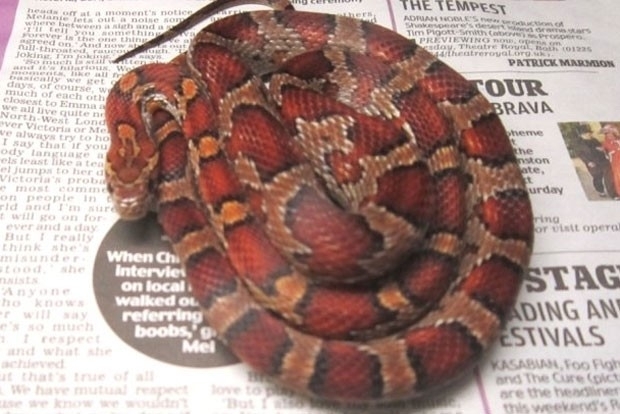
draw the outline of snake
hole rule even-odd
[[[230,350],[250,368],[299,393],[314,398],[346,402],[374,402],[413,399],[442,388],[471,371],[497,339],[516,300],[533,245],[532,205],[510,140],[491,104],[469,81],[416,42],[380,25],[344,16],[295,10],[287,0],[256,1],[269,9],[234,13],[213,21],[195,35],[186,51],[167,63],[147,63],[123,75],[110,90],[104,111],[111,142],[105,160],[106,183],[116,210],[123,219],[138,219],[154,209],[163,231],[183,265],[188,282],[206,320]],[[118,58],[118,62],[168,40],[216,13],[247,1],[215,0],[163,34]]]

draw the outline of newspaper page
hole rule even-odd
[[[244,413],[422,413],[449,414],[620,413],[620,254],[620,105],[618,29],[620,10],[615,0],[566,1],[495,0],[296,0],[296,9],[341,14],[381,24],[414,39],[469,78],[493,104],[506,126],[528,185],[535,214],[535,249],[519,299],[495,347],[466,378],[442,392],[422,399],[375,406],[352,407],[302,398],[251,372],[233,357],[204,322],[195,301],[191,298],[178,261],[163,238],[154,218],[129,223],[120,221],[112,208],[102,173],[108,138],[102,110],[108,89],[121,74],[143,63],[168,60],[186,49],[197,28],[161,46],[116,65],[113,58],[160,33],[204,4],[204,0],[140,1],[13,0],[0,3],[2,66],[0,73],[0,379],[0,413],[127,413]]]

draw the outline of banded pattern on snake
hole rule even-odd
[[[369,401],[411,398],[442,386],[468,370],[492,344],[516,298],[531,251],[533,229],[531,208],[523,180],[504,127],[488,102],[466,79],[414,42],[377,25],[345,17],[296,11],[285,0],[262,1],[276,10],[241,13],[215,21],[195,36],[188,51],[169,63],[144,65],[123,76],[110,91],[105,112],[112,143],[106,158],[106,179],[117,209],[123,218],[138,219],[156,204],[160,224],[183,263],[194,294],[203,309],[206,320],[242,361],[286,386],[311,396],[342,401]],[[176,27],[121,59],[162,42],[217,11],[245,1],[216,0]]]

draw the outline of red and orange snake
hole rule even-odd
[[[467,371],[492,344],[516,298],[531,252],[533,228],[530,202],[511,144],[493,108],[470,82],[414,42],[375,24],[333,15],[295,11],[285,0],[262,1],[275,10],[240,13],[214,22],[195,36],[187,53],[166,64],[149,64],[130,71],[114,85],[107,100],[106,119],[112,141],[106,159],[106,179],[116,207],[122,218],[138,219],[155,205],[161,226],[178,254],[207,321],[241,361],[290,388],[315,397],[344,401],[369,401],[411,398],[442,386]],[[217,11],[245,1],[217,0],[163,35],[127,55],[158,44]]]

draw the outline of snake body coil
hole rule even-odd
[[[462,76],[412,41],[380,26],[349,18],[293,10],[285,1],[266,1],[277,10],[242,13],[213,22],[195,37],[187,53],[167,64],[149,64],[125,74],[110,91],[105,112],[112,142],[106,160],[106,177],[117,209],[125,218],[139,218],[156,202],[160,222],[180,259],[208,323],[239,358],[255,369],[304,394],[347,402],[412,398],[449,382],[470,367],[493,342],[515,300],[531,251],[533,226],[530,203],[511,145],[500,121],[485,98]],[[238,2],[219,0],[196,14],[200,17]],[[162,41],[198,19],[194,18],[138,50]]]

